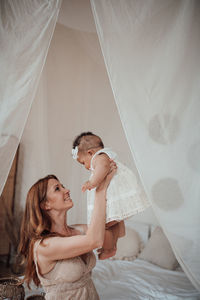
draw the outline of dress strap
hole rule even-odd
[[[48,285],[53,283],[55,282],[50,279],[44,278],[43,275],[41,275],[39,270],[37,256],[37,251],[38,247],[40,244],[42,240],[43,239],[40,239],[35,242],[33,250],[34,260],[35,265],[37,274],[40,281],[43,286]]]
[[[41,241],[41,239],[40,239],[36,241],[34,245],[33,250],[34,261],[36,269],[38,276],[39,277],[41,277],[39,272],[37,258],[37,249]]]
[[[99,154],[98,152],[100,151],[97,151],[93,156],[90,163],[90,170],[93,171],[94,170],[93,166],[93,162],[94,158]]]

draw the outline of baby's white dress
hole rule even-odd
[[[107,199],[106,208],[106,223],[113,221],[113,220],[120,221],[124,220],[145,210],[150,204],[138,184],[137,179],[134,173],[126,166],[116,160],[117,154],[108,148],[103,148],[96,152],[92,158],[90,166],[91,174],[90,179],[93,175],[93,161],[96,156],[101,153],[105,153],[112,159],[117,163],[117,172],[112,179],[107,190],[106,201]],[[92,211],[94,207],[95,189],[87,190],[87,216],[88,224],[90,224],[91,219]]]

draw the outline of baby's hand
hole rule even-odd
[[[83,185],[82,188],[82,192],[85,192],[87,190],[91,190],[92,189],[90,181],[86,181]]]

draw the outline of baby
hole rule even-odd
[[[88,224],[90,223],[92,210],[94,205],[95,188],[101,183],[110,170],[110,159],[114,160],[117,165],[117,172],[111,181],[107,191],[106,218],[106,226],[105,237],[103,247],[99,252],[99,259],[106,259],[116,254],[116,246],[118,238],[125,235],[124,220],[146,209],[149,205],[148,201],[143,197],[135,175],[132,171],[120,162],[116,160],[117,154],[105,147],[100,137],[90,132],[85,132],[77,136],[73,143],[73,147],[72,152],[73,158],[83,165],[84,165],[87,170],[91,170],[91,175],[89,180],[83,184],[82,189],[84,193],[87,189]]]

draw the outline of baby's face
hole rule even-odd
[[[78,155],[77,161],[81,164],[84,165],[87,170],[91,169],[90,168],[90,165],[92,156],[91,154],[86,152],[87,153],[83,153],[79,154]]]

